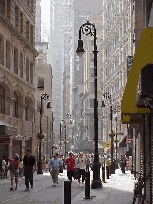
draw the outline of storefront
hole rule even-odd
[[[17,128],[13,126],[11,126],[11,125],[0,120],[0,159],[4,158],[3,157],[3,156],[7,158],[8,157],[12,156],[12,150],[11,152],[12,147],[11,136],[13,136],[13,137],[17,135]]]

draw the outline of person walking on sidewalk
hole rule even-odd
[[[72,182],[72,175],[74,178],[74,172],[75,162],[75,158],[74,160],[73,155],[71,151],[69,154],[69,157],[66,159],[65,164],[66,166],[67,164],[67,175],[68,179]]]
[[[19,162],[19,158],[18,154],[15,153],[12,160],[11,161],[11,171],[10,169],[11,177],[11,186],[10,190],[14,190],[13,187],[13,180],[15,176],[15,181],[16,185],[15,190],[17,190],[18,178],[18,174]]]
[[[5,166],[4,179],[6,177],[7,178],[8,166],[7,162],[5,165]]]
[[[121,162],[122,173],[125,173],[126,162],[126,158],[125,155],[122,155]]]
[[[56,186],[57,186],[58,182],[59,167],[60,168],[61,166],[61,170],[63,168],[62,164],[62,160],[58,158],[58,153],[55,153],[54,155],[54,159],[53,157],[49,162],[49,165],[51,165],[51,170],[52,168],[51,172],[53,181],[53,185]]]
[[[19,176],[22,180],[23,174],[23,162],[22,158],[20,158],[19,169]]]
[[[28,191],[29,189],[29,183],[30,181],[31,189],[33,189],[33,173],[34,173],[36,168],[35,157],[31,155],[31,150],[29,148],[26,150],[26,154],[23,159],[23,164],[25,179],[25,183],[26,187],[25,191]]]
[[[79,166],[78,175],[79,175],[78,182],[79,182],[78,186],[80,186],[80,179],[82,175],[82,182],[81,187],[83,187],[83,183],[85,179],[85,174],[86,164],[86,160],[83,154],[84,153],[81,153],[79,159],[78,163],[79,161]]]

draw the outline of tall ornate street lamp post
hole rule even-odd
[[[79,34],[78,47],[76,51],[79,56],[80,56],[85,52],[83,48],[83,42],[81,39],[81,30],[84,35],[90,35],[94,37],[94,52],[93,50],[94,56],[94,78],[95,90],[94,107],[94,129],[95,151],[94,157],[93,172],[93,178],[91,186],[92,189],[100,188],[102,187],[102,183],[100,179],[100,167],[99,162],[98,145],[98,110],[97,91],[97,56],[98,50],[97,52],[96,37],[96,29],[94,24],[89,23],[89,21],[86,21],[88,22],[84,24],[80,27],[79,32]]]
[[[42,101],[45,100],[46,100],[49,99],[49,95],[46,93],[45,93],[41,95],[41,100],[40,115],[40,133],[37,134],[37,136],[39,140],[40,144],[39,142],[39,154],[38,169],[37,174],[43,174],[42,169],[41,154],[41,143],[45,136],[45,133],[42,133],[42,122],[41,124],[42,118]],[[50,103],[50,101],[48,100],[47,107],[47,108],[51,108]]]

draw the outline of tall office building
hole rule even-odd
[[[65,82],[63,80],[65,80],[65,75],[63,79],[63,73],[66,73],[66,70],[70,70],[72,66],[72,57],[71,59],[72,53],[72,34],[71,36],[72,30],[72,18],[73,14],[72,7],[72,0],[66,1],[68,0],[51,0],[50,5],[50,38],[48,62],[52,64],[53,72],[53,100],[54,122],[54,131],[56,136],[60,135],[59,134],[60,124],[61,119],[65,119],[65,115],[69,112],[70,112],[70,100],[68,92],[67,89],[69,89],[69,85],[65,87],[63,87],[63,85],[65,86]],[[63,97],[67,97],[64,100],[64,104],[63,101]],[[65,90],[64,92],[63,94],[63,90]],[[70,73],[70,71],[67,72]],[[64,109],[64,114],[63,112]]]

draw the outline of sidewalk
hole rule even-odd
[[[117,169],[114,174],[111,175],[110,179],[108,179],[107,178],[106,183],[101,184],[103,185],[103,188],[97,189],[91,189],[90,192],[90,196],[94,196],[93,199],[83,199],[85,196],[85,192],[82,192],[71,201],[72,203],[73,204],[86,204],[88,201],[88,203],[97,204],[132,204],[133,191],[134,185],[134,179],[131,178],[131,172],[127,170],[125,174],[122,174],[120,169]]]

